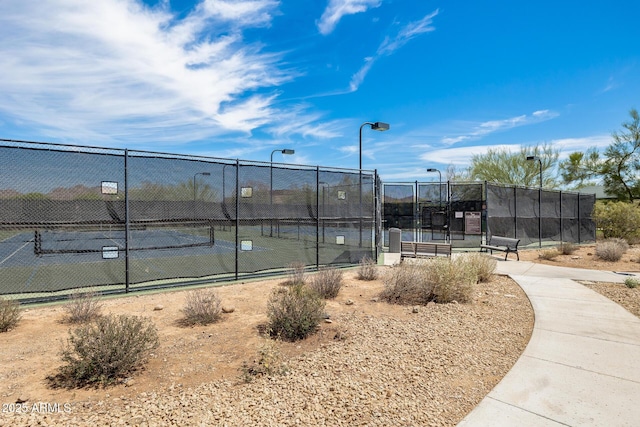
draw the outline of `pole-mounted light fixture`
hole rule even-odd
[[[365,122],[360,126],[359,133],[359,208],[360,212],[359,241],[359,247],[362,247],[362,129],[366,126],[370,126],[371,130],[382,131],[386,131],[390,129],[390,125],[388,123],[380,122]]]
[[[368,125],[372,130],[381,131],[386,131],[390,129],[390,125],[388,123],[380,122],[365,122],[360,126],[359,135],[359,169],[362,170],[362,128]]]
[[[434,168],[429,168],[425,171],[430,172],[437,172],[439,175],[439,208],[441,208],[442,204],[442,178],[441,173],[438,169]]]
[[[274,204],[273,203],[273,157],[274,153],[279,152],[285,155],[291,155],[295,154],[295,150],[291,149],[276,149],[271,152],[270,161],[270,205]],[[273,236],[273,227],[271,221],[270,232],[270,236]]]
[[[526,159],[528,161],[536,161],[536,159],[539,163],[539,185],[541,189],[543,185],[542,168],[542,163],[540,157],[536,156],[527,156]]]

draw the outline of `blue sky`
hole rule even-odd
[[[593,146],[606,147],[632,108],[640,108],[640,25],[640,3],[633,1],[566,1],[298,0],[96,0],[1,0],[0,9],[0,138],[70,143],[268,161],[273,149],[294,148],[295,156],[274,155],[274,161],[311,165],[358,168],[358,130],[364,122],[386,121],[392,128],[386,133],[363,128],[363,169],[377,169],[385,182],[435,178],[425,168],[467,167],[471,155],[500,145],[517,151],[520,146],[548,142],[566,154]]]

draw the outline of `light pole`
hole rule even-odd
[[[541,247],[542,225],[541,209],[542,189],[543,184],[542,175],[542,163],[540,157],[536,156],[527,156],[526,159],[528,161],[533,161],[537,160],[539,163],[539,192],[538,203],[539,211],[538,215],[539,237],[539,247]]]
[[[441,189],[442,184],[441,173],[438,169],[433,168],[429,168],[428,167],[427,172],[437,172],[439,175],[439,207],[441,210],[442,200],[442,193]]]
[[[291,155],[295,154],[295,150],[291,149],[276,149],[271,152],[270,161],[270,205],[272,211],[273,199],[273,156],[275,152],[280,152],[284,155]],[[270,226],[270,237],[274,236],[273,235],[273,221],[271,221]],[[269,213],[272,214],[272,212]]]
[[[196,201],[196,194],[197,196],[196,187],[196,177],[199,175],[206,176],[210,176],[210,173],[208,172],[199,172],[201,173],[196,173],[193,178],[193,192],[194,196],[193,197],[194,201]]]
[[[226,191],[225,176],[225,171],[226,167],[231,166],[233,166],[229,164],[225,164],[222,168],[222,207],[223,213],[227,219],[231,219],[226,206],[226,196],[225,189]],[[225,229],[223,224],[223,230]]]
[[[537,160],[539,163],[539,187],[541,188],[543,187],[542,168],[542,164],[541,159],[537,156],[527,156],[526,159],[528,161],[533,161]]]
[[[385,131],[389,130],[390,126],[388,123],[380,122],[365,122],[360,126],[359,131],[359,247],[362,247],[362,129],[368,125],[372,130],[381,131]]]
[[[362,170],[362,131],[363,127],[369,125],[372,130],[385,131],[389,130],[390,126],[389,124],[381,122],[365,122],[360,126],[359,133],[359,169]]]
[[[327,182],[319,181],[318,184],[323,187],[322,188],[322,209],[320,218],[322,219],[323,239],[323,243],[325,243],[325,193],[325,189],[329,187],[329,185]]]

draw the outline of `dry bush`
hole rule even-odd
[[[256,359],[249,363],[244,361],[240,369],[240,377],[244,382],[249,383],[253,381],[256,377],[263,376],[281,375],[287,373],[287,367],[284,363],[279,349],[279,343],[275,340],[267,339],[258,350]]]
[[[11,300],[0,297],[0,333],[9,331],[11,329],[17,326],[21,318],[20,302],[13,300]]]
[[[69,300],[64,306],[64,310],[66,313],[64,320],[67,323],[76,324],[89,322],[101,316],[102,304],[98,298],[98,293],[90,291],[91,292],[75,292],[69,295]]]
[[[216,292],[212,290],[196,290],[188,292],[186,299],[185,305],[182,310],[183,316],[179,323],[185,326],[192,326],[197,324],[206,325],[216,322],[220,318],[222,310],[221,307],[221,301]]]
[[[620,260],[628,248],[628,244],[622,239],[609,239],[597,243],[595,250],[596,256],[605,261],[615,262]]]
[[[65,364],[59,370],[59,374],[47,378],[53,387],[76,388],[88,386],[104,386],[115,383],[129,375],[144,364],[151,351],[158,346],[158,336],[157,329],[150,319],[133,316],[119,315],[106,315],[70,331],[68,341],[61,353],[62,360]]]
[[[461,303],[472,302],[473,298],[474,286],[477,281],[477,274],[473,267],[465,262],[462,258],[454,260],[450,258],[443,258],[437,257],[427,264],[428,268],[428,279],[433,285],[433,300],[440,303],[449,303],[455,301]]]
[[[325,302],[320,295],[304,284],[298,284],[283,288],[274,288],[267,303],[267,314],[268,320],[267,329],[270,335],[288,341],[295,341],[305,338],[316,330],[324,315]]]
[[[554,249],[545,249],[538,252],[538,257],[539,259],[548,260],[553,260],[558,257],[560,253],[557,249],[553,248]]]
[[[626,239],[622,238],[609,238],[604,241],[611,242],[620,246],[623,250],[625,252],[629,250],[629,244]]]
[[[433,285],[428,279],[426,267],[421,264],[404,262],[395,266],[385,274],[384,280],[384,290],[380,293],[380,298],[391,303],[406,305],[413,304],[426,304],[433,299]]]
[[[495,258],[483,253],[475,252],[462,255],[459,262],[466,263],[470,269],[474,270],[476,277],[476,282],[488,282],[495,271],[497,265],[497,261]]]
[[[462,303],[471,302],[473,298],[474,286],[478,279],[477,267],[471,262],[467,261],[465,257],[451,258],[436,257],[421,263],[403,263],[399,266],[393,268],[385,277],[385,288],[380,295],[381,299],[394,303],[407,305],[412,304],[425,304],[431,301],[442,303],[447,303],[455,301]]]
[[[332,299],[337,296],[343,284],[343,275],[342,271],[332,267],[328,268],[323,268],[311,278],[309,286],[324,299]]]
[[[577,251],[578,247],[576,244],[568,242],[562,242],[557,246],[557,250],[560,254],[565,255],[570,255]]]
[[[360,261],[358,270],[357,274],[357,278],[360,280],[370,281],[378,279],[378,272],[376,264],[374,260],[367,256],[365,256]]]
[[[294,262],[289,265],[289,269],[287,275],[287,280],[282,284],[287,285],[301,285],[306,283],[305,272],[305,264],[298,262]]]

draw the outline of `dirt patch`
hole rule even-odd
[[[517,285],[505,277],[497,277],[489,284],[478,285],[473,304],[432,304],[422,307],[403,307],[378,301],[377,296],[383,288],[383,279],[369,282],[357,280],[355,270],[345,271],[345,284],[336,299],[326,302],[331,323],[323,323],[318,332],[306,340],[294,343],[277,343],[288,374],[257,378],[251,383],[244,383],[239,373],[243,362],[253,362],[265,341],[258,329],[266,320],[266,302],[269,294],[283,279],[229,285],[216,289],[224,305],[235,307],[233,313],[224,314],[221,322],[204,327],[181,328],[178,323],[186,294],[185,290],[110,299],[104,302],[104,312],[133,314],[151,318],[158,327],[161,343],[144,370],[131,377],[126,383],[104,389],[55,390],[48,387],[45,377],[55,373],[60,364],[59,353],[70,326],[60,322],[65,314],[61,305],[26,309],[22,321],[16,329],[0,335],[0,402],[5,410],[0,416],[0,425],[33,425],[42,421],[52,424],[108,425],[127,420],[132,425],[198,424],[257,425],[310,425],[395,425],[454,425],[480,401],[514,364],[528,342],[533,324],[533,314],[527,298]],[[34,405],[43,404],[46,411],[33,411]],[[16,414],[17,407],[26,409],[29,413]],[[379,267],[382,274],[390,268]]]
[[[354,270],[345,271],[345,285],[336,299],[326,303],[331,323],[323,323],[318,332],[300,343],[277,343],[288,374],[259,378],[247,384],[239,376],[243,362],[251,363],[265,342],[258,329],[266,320],[266,303],[269,293],[284,280],[278,279],[233,284],[216,289],[224,305],[235,307],[218,323],[203,327],[184,328],[178,325],[187,292],[173,291],[109,299],[104,302],[104,312],[134,314],[151,318],[158,327],[161,343],[145,368],[125,383],[104,389],[52,390],[44,379],[57,371],[61,346],[68,335],[69,326],[60,322],[65,314],[61,305],[27,308],[18,328],[0,335],[0,425],[111,425],[121,423],[132,425],[418,425],[455,426],[502,379],[524,350],[533,328],[533,312],[523,291],[507,277],[495,277],[490,283],[477,286],[472,304],[430,304],[425,307],[403,307],[378,301],[376,297],[383,288],[383,280],[368,282],[356,280]],[[640,272],[640,247],[632,247],[618,263],[597,260],[594,245],[580,247],[573,255],[561,255],[550,261],[538,259],[538,250],[521,251],[519,258],[552,265],[620,271]],[[631,300],[638,301],[639,289],[628,289],[621,285],[595,284],[592,289],[609,286],[616,291],[609,297],[622,305]],[[383,274],[391,268],[378,267]]]

